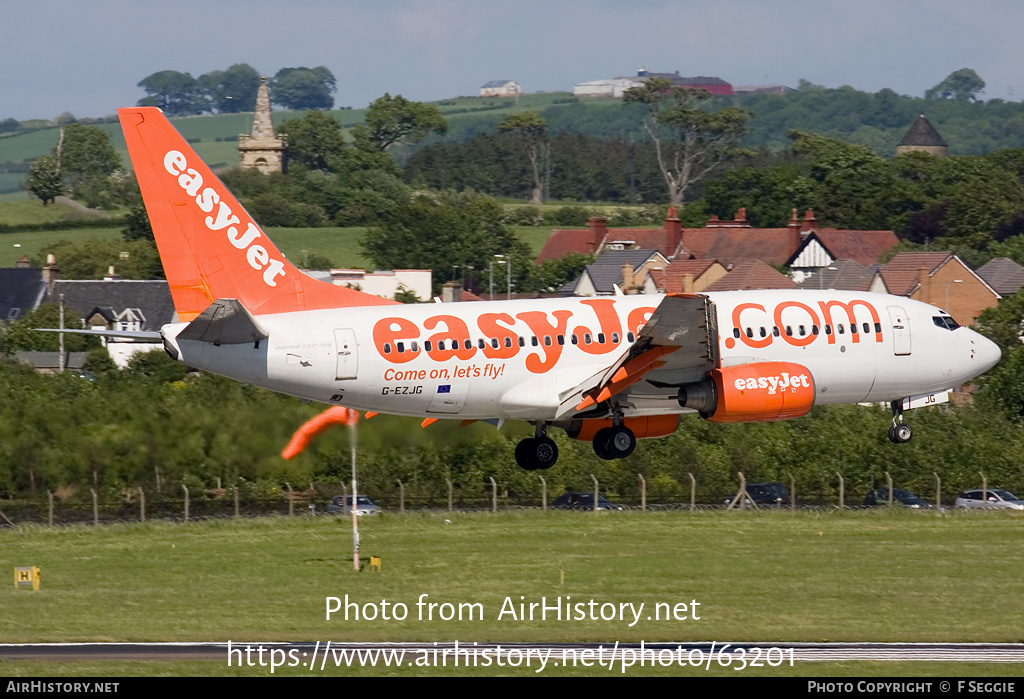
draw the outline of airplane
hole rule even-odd
[[[685,412],[719,423],[767,421],[801,417],[820,404],[887,402],[894,413],[888,436],[895,444],[909,441],[913,431],[903,420],[903,410],[946,401],[949,390],[985,372],[1000,360],[1000,348],[937,307],[903,297],[846,291],[770,290],[405,305],[311,278],[292,265],[156,107],[132,107],[117,111],[180,322],[166,325],[157,333],[97,332],[160,341],[170,356],[195,368],[304,399],[367,411],[423,418],[424,427],[440,419],[488,422],[500,428],[508,419],[532,422],[535,435],[520,440],[514,453],[519,466],[531,470],[551,468],[559,454],[547,430],[561,427],[574,439],[590,441],[597,456],[609,460],[630,456],[638,439],[671,435]]]

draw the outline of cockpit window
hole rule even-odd
[[[933,316],[933,321],[936,326],[942,328],[952,331],[960,327],[956,321],[950,316]]]

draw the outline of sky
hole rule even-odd
[[[489,80],[513,79],[527,92],[569,90],[578,82],[636,74],[637,69],[719,77],[735,85],[780,84],[796,87],[801,79],[831,88],[846,85],[869,92],[890,88],[903,95],[920,96],[956,69],[972,68],[986,81],[985,99],[1024,100],[1024,1],[1007,0],[563,0],[187,0],[38,0],[6,4],[0,15],[0,119],[52,118],[66,111],[78,117],[103,117],[146,96],[136,83],[156,71],[175,70],[197,76],[244,62],[270,77],[281,68],[327,66],[337,78],[336,106],[363,107],[386,92],[425,102],[476,93]]]

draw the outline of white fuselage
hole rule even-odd
[[[268,337],[258,343],[222,345],[174,339],[184,324],[165,327],[164,335],[190,366],[306,399],[384,413],[439,418],[552,420],[566,418],[566,395],[596,386],[625,353],[664,296],[630,296],[342,308],[257,316]],[[938,308],[903,297],[840,291],[765,290],[707,293],[715,308],[717,357],[720,367],[764,361],[790,361],[808,368],[813,377],[816,404],[895,400],[954,388],[987,370],[999,359],[999,349],[969,328],[950,329],[933,319],[949,317]],[[638,384],[621,400],[624,415],[687,412],[675,400],[676,389],[668,375],[659,387],[657,369],[648,375],[655,382]]]

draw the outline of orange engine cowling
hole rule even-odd
[[[694,409],[709,421],[723,423],[773,421],[805,416],[814,404],[815,390],[813,377],[807,368],[798,364],[786,362],[761,362],[728,367],[711,371],[701,382],[681,387],[678,398],[681,406]]]
[[[679,420],[679,414],[637,416],[623,419],[623,425],[631,430],[637,439],[662,437],[672,434],[678,426]],[[600,429],[612,426],[614,422],[610,419],[601,419],[573,420],[565,427],[568,436],[581,441],[593,441],[594,436]]]

